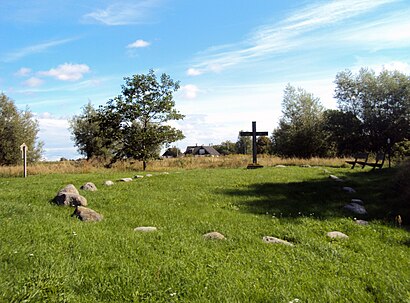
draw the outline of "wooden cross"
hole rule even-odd
[[[268,132],[257,132],[256,129],[256,121],[253,121],[252,124],[252,132],[245,132],[241,131],[240,134],[240,136],[252,136],[252,142],[253,160],[253,164],[254,166],[257,165],[257,152],[256,137],[259,136],[267,136],[268,134]],[[249,165],[248,168],[250,168]]]

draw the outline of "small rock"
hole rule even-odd
[[[104,182],[104,185],[107,186],[113,186],[114,184],[114,182],[110,180],[108,180]]]
[[[87,202],[86,198],[78,194],[70,193],[66,193],[64,192],[59,195],[58,195],[54,198],[54,202],[58,205],[71,206],[75,207],[78,206],[87,206]]]
[[[344,210],[345,209],[355,214],[362,215],[366,215],[367,213],[367,211],[364,206],[357,203],[349,203],[344,206]]]
[[[334,175],[330,175],[329,178],[337,182],[345,182],[343,180],[338,177]]]
[[[69,184],[67,185],[56,194],[59,195],[62,193],[68,193],[77,194],[78,196],[79,192],[73,184]]]
[[[354,221],[359,225],[367,225],[370,223],[368,221],[362,220],[357,219],[357,220]]]
[[[137,175],[133,178],[140,179],[138,178],[143,178],[145,176],[139,175]]]
[[[274,167],[279,168],[284,168],[287,166],[283,165],[277,165]]]
[[[146,177],[152,177],[154,175],[150,174],[146,174]]]
[[[300,167],[307,168],[311,168],[311,165],[307,164],[302,164],[304,165],[300,165]]]
[[[351,187],[342,187],[342,191],[343,190],[349,193],[356,193],[356,190]]]
[[[131,178],[122,178],[118,181],[125,182],[130,182],[134,180]]]
[[[86,207],[78,206],[75,210],[72,216],[76,216],[81,220],[87,222],[94,222],[101,221],[103,218],[103,216],[95,211]]]
[[[204,238],[210,240],[224,240],[225,238],[225,236],[218,232],[209,232],[211,233],[207,233],[203,235]]]
[[[137,227],[133,230],[135,231],[144,232],[150,232],[157,231],[157,228],[156,227],[148,226],[143,226],[139,227]]]
[[[362,200],[358,199],[351,199],[351,202],[354,203],[362,205],[364,205],[364,202]]]
[[[341,232],[337,231],[331,231],[333,232],[328,232],[327,235],[329,238],[336,239],[347,239],[348,237],[347,235]]]
[[[88,182],[86,183],[80,187],[80,189],[88,191],[97,191],[97,188],[95,184],[91,182]]]
[[[289,242],[275,237],[269,236],[264,236],[262,240],[263,240],[263,242],[270,244],[281,244],[289,246],[293,246],[295,245]]]
[[[162,172],[161,174],[165,175],[169,175],[169,172]]]

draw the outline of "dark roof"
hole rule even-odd
[[[212,146],[188,146],[184,154],[187,155],[191,154],[194,155],[208,155],[219,156],[220,154],[219,152],[215,150]],[[199,151],[201,150],[205,151],[202,153]]]

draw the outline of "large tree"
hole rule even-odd
[[[284,91],[284,95],[282,103],[282,116],[279,122],[279,126],[273,132],[272,136],[273,152],[282,156],[293,157],[299,157],[306,158],[314,156],[324,156],[326,153],[326,144],[323,135],[322,129],[323,113],[324,109],[320,102],[320,100],[301,88],[296,88],[288,84]]]
[[[82,113],[69,120],[70,128],[74,142],[77,147],[80,154],[84,155],[87,159],[104,157],[105,158],[110,156],[110,147],[103,136],[100,126],[101,121],[100,120],[96,108],[95,110],[90,101],[83,109]]]
[[[169,121],[183,119],[184,116],[175,109],[175,102],[173,98],[173,93],[179,89],[179,83],[171,79],[169,75],[163,73],[158,80],[153,70],[150,70],[148,74],[141,74],[130,77],[124,77],[125,83],[122,87],[122,93],[115,98],[109,101],[107,105],[99,108],[99,115],[104,138],[108,140],[105,144],[111,147],[114,155],[112,159],[111,163],[121,159],[130,158],[142,161],[144,171],[148,161],[158,157],[161,147],[184,138],[182,132],[169,125]]]
[[[27,145],[27,160],[31,162],[40,160],[42,152],[43,143],[36,140],[39,129],[39,125],[27,107],[23,112],[17,108],[12,100],[2,93],[0,95],[0,165],[13,165],[18,164],[21,160],[20,146],[24,143]]]
[[[344,112],[354,114],[363,124],[363,128],[366,144],[371,151],[377,151],[385,147],[388,137],[394,143],[410,137],[410,77],[397,71],[390,71],[384,70],[378,75],[372,70],[363,68],[355,75],[349,70],[338,73],[335,81],[336,85],[335,96],[338,101],[339,109]]]

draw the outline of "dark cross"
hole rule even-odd
[[[268,134],[268,132],[257,132],[256,129],[256,123],[254,120],[252,123],[252,132],[245,132],[241,131],[240,134],[240,136],[252,136],[253,150],[253,164],[257,164],[257,150],[256,137],[259,136],[267,136]]]

